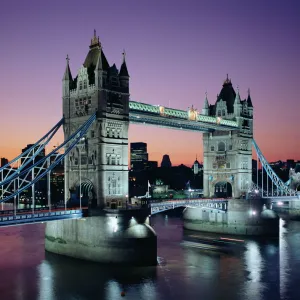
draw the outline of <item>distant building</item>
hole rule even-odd
[[[169,168],[173,167],[172,166],[169,155],[165,154],[162,159],[161,166],[162,167]]]
[[[146,169],[148,161],[147,144],[142,142],[137,142],[135,143],[131,143],[130,146],[130,158],[131,168],[135,170],[142,170]]]
[[[147,169],[152,170],[158,167],[158,162],[156,161],[148,161],[146,167]]]
[[[44,157],[45,157],[45,149],[42,149],[39,153],[35,158],[35,162],[37,162],[38,161]],[[29,144],[24,148],[22,149],[22,153],[26,152],[27,150],[33,146],[33,144]],[[21,163],[23,163],[25,159],[26,158],[21,158]],[[39,147],[41,146],[36,146],[36,151]]]
[[[288,170],[291,168],[295,168],[296,163],[295,163],[294,159],[287,159],[286,164]]]
[[[43,176],[40,180],[39,179],[35,185],[35,199],[37,203],[42,204],[46,204],[47,202],[47,176]],[[22,164],[26,162],[26,161],[30,159],[30,157],[26,158],[26,155],[24,154],[27,150],[33,146],[33,144],[29,144],[24,148],[22,150],[23,157],[21,158],[21,162]],[[34,160],[34,164],[35,163],[39,161],[43,158],[45,157],[45,149],[41,149],[41,151],[36,156]],[[27,197],[32,197],[32,191],[33,190],[29,189],[23,192],[23,194]],[[39,173],[39,169],[35,168],[34,172],[34,176],[37,176]],[[30,168],[33,164],[33,161],[30,161],[26,167],[26,168]],[[30,174],[26,178],[30,180],[32,180],[31,173],[30,171]],[[37,151],[39,147],[40,146],[36,146],[35,150]],[[38,167],[42,167],[41,163]]]
[[[8,163],[8,159],[3,157],[2,156],[0,163],[0,167],[2,167]]]
[[[192,168],[194,175],[198,175],[200,171],[204,170],[203,169],[203,165],[198,162],[197,157],[196,158],[196,159],[192,167]]]

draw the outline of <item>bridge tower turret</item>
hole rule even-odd
[[[63,99],[65,98],[69,98],[70,94],[70,90],[72,82],[73,81],[69,65],[69,58],[67,54],[66,61],[66,67],[65,72],[63,78],[63,92],[62,90],[63,95]]]
[[[202,113],[204,115],[209,115],[209,105],[207,97],[207,91],[205,94],[204,106],[203,104]]]
[[[95,31],[89,47],[89,51],[83,64],[80,68],[76,77],[72,78],[68,62],[63,80],[63,113],[65,117],[64,130],[65,140],[80,127],[92,114],[96,113],[97,119],[89,130],[85,138],[78,147],[72,150],[65,161],[65,200],[72,198],[78,201],[80,196],[101,209],[106,206],[118,207],[123,206],[128,194],[128,137],[129,115],[129,77],[125,60],[123,60],[120,74],[115,64],[109,65],[98,37]]]
[[[204,174],[203,178],[204,194],[205,197],[230,197],[239,198],[245,194],[252,181],[252,149],[253,127],[253,108],[249,92],[247,99],[241,101],[239,90],[235,91],[230,80],[227,75],[220,93],[217,97],[215,105],[210,105],[209,115],[220,118],[235,120],[237,121],[239,128],[228,132],[224,132],[216,130],[210,133],[203,133],[204,157]]]

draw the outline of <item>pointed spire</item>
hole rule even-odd
[[[96,30],[94,28],[94,35],[92,39],[91,38],[91,43],[90,48],[99,47],[101,47],[101,44],[99,40],[99,35],[97,38],[96,34]]]
[[[70,60],[68,55],[67,54],[66,60],[67,64],[66,62],[66,67],[65,72],[63,78],[63,80],[67,80],[71,81],[72,79],[72,77],[69,65],[69,60]]]
[[[123,60],[120,70],[119,76],[129,77],[128,68],[127,70],[126,59],[125,61],[126,53],[124,49],[122,54],[123,56]]]
[[[237,86],[237,91],[234,104],[240,104],[241,99],[240,98],[239,90],[239,86]]]
[[[248,107],[253,107],[251,98],[250,93],[250,88],[248,88],[248,92],[247,90],[248,94],[247,101]]]
[[[231,84],[231,79],[229,79],[228,74],[227,72],[226,77],[226,78],[223,83],[223,86],[227,84]]]
[[[205,109],[209,108],[209,105],[207,96],[207,92],[206,90],[205,95],[204,107]]]
[[[121,63],[126,63],[125,59],[126,57],[126,53],[124,48],[123,50],[123,54],[122,52],[123,58],[123,62]]]

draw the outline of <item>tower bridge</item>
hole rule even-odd
[[[238,89],[234,89],[228,74],[214,104],[210,104],[206,93],[201,112],[192,106],[184,110],[138,102],[129,100],[129,85],[130,80],[125,53],[119,70],[115,64],[109,64],[98,37],[94,33],[87,55],[77,75],[73,77],[70,68],[68,55],[62,83],[63,118],[44,136],[19,156],[0,168],[0,203],[13,201],[15,207],[11,221],[20,219],[18,215],[20,196],[23,191],[31,189],[33,206],[32,214],[39,217],[35,210],[35,183],[47,176],[48,188],[47,198],[49,211],[51,207],[50,174],[60,162],[64,161],[64,179],[65,185],[64,208],[67,212],[67,200],[76,198],[79,210],[75,210],[74,217],[81,217],[83,198],[88,199],[87,205],[102,211],[106,208],[125,209],[128,196],[128,133],[130,124],[142,124],[201,133],[203,141],[203,176],[204,198],[213,198],[216,194],[221,195],[224,188],[232,199],[240,199],[246,195],[259,194],[262,198],[271,196],[267,180],[267,190],[265,194],[266,183],[256,180],[254,191],[252,180],[252,150],[254,149],[263,174],[264,170],[272,182],[271,197],[293,196],[293,202],[298,198],[296,190],[285,184],[280,180],[266,160],[253,138],[253,107],[249,89],[246,98],[242,100]],[[101,226],[112,236],[120,226],[124,229],[122,234],[136,237],[137,232],[151,235],[148,227],[133,229],[146,224],[147,216],[136,224],[128,230],[126,223],[130,218],[117,213],[114,217],[109,216],[112,226],[92,217],[88,222],[72,223],[77,221],[55,221],[47,225],[46,234],[49,238],[45,246],[54,252],[59,250],[74,257],[73,247],[76,243],[78,236],[74,233],[70,248],[55,243],[56,237],[61,241],[65,233],[79,225],[83,232]],[[243,220],[247,219],[247,226],[241,225],[244,231],[234,231],[241,215],[239,211],[245,210],[243,200],[234,201],[224,200],[220,207],[214,207],[220,211],[227,211],[230,206],[228,218],[220,216],[203,214],[203,219],[224,224],[228,221],[233,232],[243,234],[251,227],[250,233],[263,233],[259,224],[254,229],[252,220],[248,220],[248,212],[243,212]],[[38,157],[62,126],[65,139],[59,146],[44,157]],[[169,202],[152,205],[152,213],[189,203]],[[91,245],[86,248],[82,245],[89,242],[86,235],[82,235],[81,256],[96,245]],[[193,227],[197,213],[188,213]],[[214,200],[206,200],[207,208],[215,205]],[[95,255],[95,260],[101,260],[100,250]],[[199,200],[194,206],[202,207],[204,202]],[[48,221],[57,215],[50,214],[46,216]],[[61,218],[68,217],[66,213],[60,213]],[[93,229],[89,238],[93,239]],[[119,224],[117,220],[124,220]]]
[[[249,90],[246,99],[242,100],[238,90],[234,89],[231,81],[227,76],[215,103],[210,105],[206,94],[202,110],[199,111],[193,107],[182,110],[157,105],[153,105],[129,100],[129,74],[124,52],[120,71],[115,64],[109,65],[98,37],[94,35],[91,42],[89,51],[76,77],[72,77],[68,56],[63,80],[63,118],[43,137],[29,149],[0,169],[0,201],[4,202],[15,198],[18,203],[21,192],[31,187],[34,201],[35,183],[43,177],[49,175],[53,169],[60,161],[64,161],[65,169],[65,201],[79,194],[89,198],[91,205],[101,208],[108,207],[124,207],[128,193],[128,136],[129,124],[144,124],[180,130],[193,131],[203,134],[204,162],[204,197],[212,197],[225,186],[233,198],[239,198],[250,190],[252,185],[252,145],[256,152],[262,168],[272,180],[272,192],[280,196],[296,196],[295,190],[284,184],[274,172],[253,139],[253,106]],[[64,130],[65,141],[56,149],[44,158],[37,161],[38,154],[45,148],[62,126]],[[52,193],[48,190],[48,202]],[[64,149],[63,155],[57,154]],[[256,182],[257,186],[265,184]]]

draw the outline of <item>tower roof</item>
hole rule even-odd
[[[251,98],[250,93],[250,89],[248,89],[248,94],[247,101],[248,107],[253,107]]]
[[[126,54],[124,50],[123,52],[123,60],[120,70],[119,76],[129,77],[129,75],[127,67],[125,58]]]
[[[109,67],[108,61],[107,60],[102,49],[102,47],[98,37],[96,37],[96,32],[94,29],[94,35],[91,41],[90,49],[87,55],[83,65],[87,68],[91,68],[91,66],[94,70],[96,66],[98,61],[99,55],[101,55],[102,67],[103,70],[107,70]]]
[[[63,78],[63,80],[67,80],[72,81],[72,77],[69,65],[69,58],[67,54],[66,60],[67,62],[65,72]]]
[[[232,113],[234,112],[234,108],[233,106],[235,101],[236,93],[232,85],[231,79],[228,78],[228,74],[227,73],[227,77],[224,82],[221,90],[219,96],[218,94],[216,103],[220,101],[221,100],[225,101],[227,105],[227,109],[228,113]]]
[[[204,107],[204,109],[208,109],[209,108],[209,104],[207,96],[207,91],[205,94]]]

